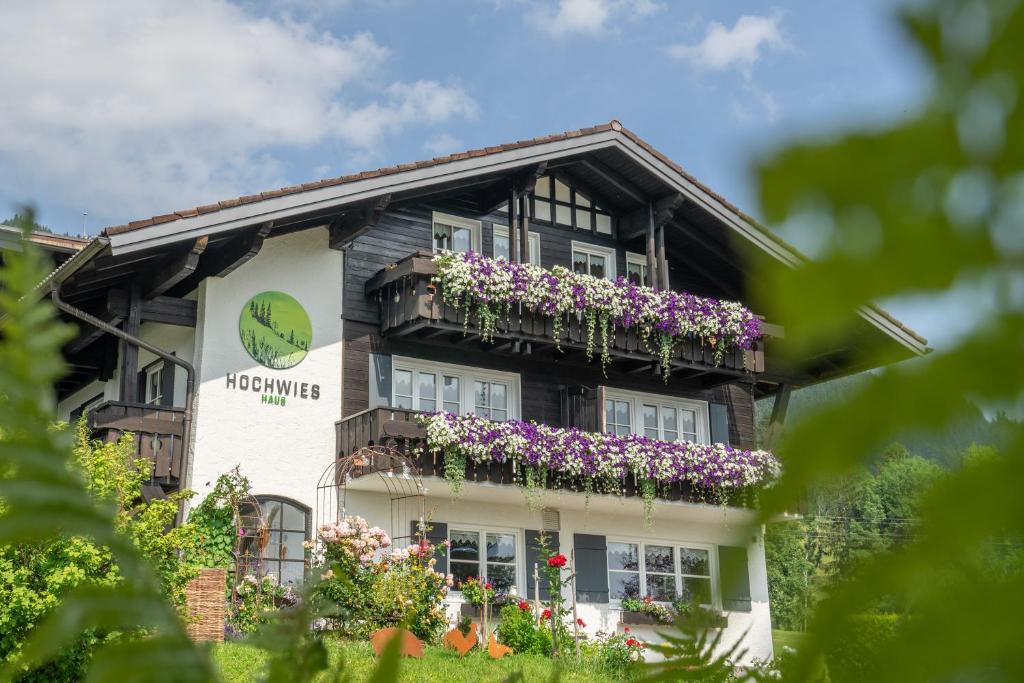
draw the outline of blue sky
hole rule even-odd
[[[37,205],[41,222],[59,231],[94,233],[105,226],[269,188],[606,122],[615,117],[727,198],[757,216],[758,208],[749,170],[751,161],[792,137],[840,131],[854,123],[893,120],[914,107],[927,89],[925,71],[892,22],[893,2],[824,0],[776,3],[645,0],[236,0],[108,0],[100,4],[68,0],[14,0],[0,9],[0,60],[18,68],[0,70],[0,174],[0,216],[24,201]],[[945,334],[933,303],[896,303],[896,311],[929,336]]]

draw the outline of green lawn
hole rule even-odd
[[[788,647],[797,649],[807,635],[803,632],[797,631],[775,630],[773,628],[772,635],[774,650],[777,655],[781,652],[783,647]]]
[[[403,659],[399,679],[404,683],[483,683],[502,681],[515,672],[522,672],[525,680],[542,682],[550,680],[556,668],[555,662],[548,658],[532,655],[515,655],[492,661],[483,651],[473,651],[462,661],[454,652],[436,647],[428,647],[422,660]],[[219,665],[226,682],[249,683],[257,678],[266,659],[264,652],[240,643],[231,642],[216,646],[213,651],[214,659]],[[337,667],[342,657],[354,683],[367,680],[376,662],[369,644],[347,642],[328,639],[332,667]],[[566,668],[559,679],[563,683],[611,683],[616,680],[588,667],[583,669]]]

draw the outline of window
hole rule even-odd
[[[699,547],[683,546],[668,542],[648,542],[610,541],[607,546],[610,596],[613,600],[647,597],[659,602],[671,602],[680,597],[697,604],[710,605],[714,602],[711,569],[711,547]]]
[[[493,256],[496,258],[504,258],[509,261],[509,235],[507,226],[493,225]],[[534,265],[540,266],[540,237],[538,233],[530,231],[528,239],[529,243],[529,262]]]
[[[449,531],[449,567],[454,579],[454,586],[457,590],[466,579],[473,577],[485,582],[490,581],[496,591],[507,591],[516,584],[517,533],[508,531],[471,530],[454,528]]]
[[[615,254],[614,249],[572,241],[572,270],[577,273],[589,275],[596,277],[614,280],[616,276],[615,271]]]
[[[612,231],[611,215],[593,202],[591,198],[576,190],[560,179],[544,176],[537,180],[533,194],[533,218],[540,221],[551,222],[569,227],[610,235]]]
[[[648,274],[647,260],[646,255],[627,251],[626,256],[626,278],[629,283],[638,286],[652,286]]]
[[[667,441],[690,441],[702,443],[710,443],[710,429],[707,402],[618,390],[606,389],[605,394],[605,431],[620,435],[630,433],[640,434],[649,438]]]
[[[258,496],[263,523],[268,532],[267,543],[262,552],[262,567],[264,574],[271,574],[283,585],[298,585],[303,582],[305,566],[305,553],[304,544],[310,537],[310,516],[308,508],[290,500],[272,496]],[[255,529],[247,529],[247,534],[255,544],[256,536]],[[242,516],[247,515],[243,509]]]
[[[392,391],[392,407],[430,412],[441,410],[457,414],[473,413],[492,420],[502,421],[519,416],[520,381],[517,374],[433,362],[395,356],[393,360]]]
[[[145,370],[145,389],[144,402],[147,404],[161,404],[163,397],[163,389],[162,374],[164,367],[163,362],[159,362],[149,366]]]
[[[435,252],[450,251],[463,253],[471,251],[480,252],[480,222],[456,216],[435,212],[433,212],[433,248]]]

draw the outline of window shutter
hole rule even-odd
[[[747,548],[740,547],[719,546],[718,551],[719,559],[723,609],[729,611],[751,612],[751,599],[748,568],[748,561]]]
[[[434,556],[437,561],[434,570],[444,575],[448,573],[448,553],[443,544],[448,538],[448,526],[446,523],[434,522],[426,522],[427,529],[426,538],[434,547]],[[410,523],[410,529],[411,543],[418,543],[419,539],[419,520],[412,520]]]
[[[534,530],[525,530],[525,572],[527,588],[526,595],[528,599],[534,599],[534,587],[533,574],[534,564],[538,565],[538,582],[541,600],[550,600],[549,584],[546,572],[542,564],[539,543],[540,531]],[[560,541],[558,532],[546,531],[549,550],[558,552]]]
[[[176,366],[172,363],[165,361],[161,370],[162,397],[159,405],[170,407],[174,405],[174,386]]]
[[[609,594],[607,563],[607,545],[605,536],[584,534],[574,534],[577,601],[591,603],[609,603]]]
[[[392,355],[369,353],[369,408],[388,407],[392,405]]]
[[[582,430],[592,432],[604,431],[603,426],[604,420],[603,401],[604,387],[591,388],[583,386],[570,386],[561,390],[562,422],[565,427],[575,427]]]
[[[729,430],[729,422],[727,405],[719,403],[709,403],[710,438],[712,443],[719,443],[730,445]]]

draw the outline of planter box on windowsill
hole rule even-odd
[[[627,625],[645,625],[664,626],[666,624],[655,617],[649,614],[642,612],[624,610],[621,613],[620,622]]]
[[[629,611],[622,611],[620,618],[620,622],[625,625],[648,626],[664,626],[671,625],[663,622],[651,615],[643,612]],[[703,626],[707,628],[719,629],[727,627],[728,623],[728,615],[723,613],[717,613],[710,619],[703,615],[699,617],[690,617],[688,620],[697,621]]]
[[[469,617],[473,619],[482,619],[482,607],[473,605],[467,602],[465,602],[460,605],[460,613],[462,616]],[[500,611],[504,605],[496,605],[492,604],[490,608],[490,620],[496,620],[500,618]]]

